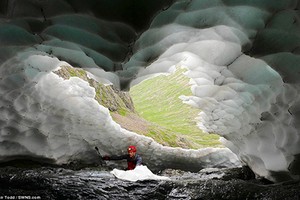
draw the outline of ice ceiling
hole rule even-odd
[[[254,172],[273,181],[299,179],[300,170],[300,143],[299,139],[300,113],[299,87],[300,59],[300,47],[299,4],[298,0],[179,0],[175,1],[117,0],[113,1],[95,0],[9,0],[0,2],[0,92],[1,96],[0,129],[0,159],[3,161],[25,156],[49,162],[64,163],[75,160],[94,162],[96,157],[93,147],[98,146],[102,153],[120,153],[130,144],[135,143],[150,167],[172,167],[193,170],[203,167],[238,166],[235,156],[226,149],[215,149],[187,150],[162,146],[150,139],[125,130],[112,120],[108,110],[97,103],[94,97],[96,92],[87,82],[75,77],[65,80],[52,72],[63,66],[70,65],[83,68],[89,72],[89,76],[100,82],[111,84],[127,91],[132,85],[158,73],[171,73],[176,66],[187,67],[193,96],[181,96],[183,102],[199,108],[198,127],[208,132],[213,132],[222,136],[224,144],[232,150],[243,163],[251,167]]]

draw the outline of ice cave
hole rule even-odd
[[[154,169],[174,168],[195,171],[208,167],[230,167],[242,165],[248,165],[255,174],[275,182],[299,179],[300,171],[300,100],[299,96],[300,52],[300,23],[299,12],[300,4],[298,0],[170,0],[166,1],[154,0],[116,0],[112,1],[98,0],[8,0],[0,2],[0,100],[1,104],[0,121],[0,162],[26,157],[48,163],[63,164],[79,161],[86,163],[97,162],[96,145],[102,154],[121,153],[129,145],[133,144],[137,146],[149,168]],[[152,139],[121,128],[112,118],[108,109],[98,103],[95,99],[95,90],[88,82],[77,77],[72,77],[67,80],[55,73],[66,66],[83,69],[90,79],[127,91],[134,85],[155,75],[172,73],[177,66],[187,68],[186,76],[190,78],[190,85],[193,96],[181,96],[183,103],[199,108],[199,115],[197,119],[199,129],[220,135],[222,143],[229,148],[208,148],[196,150],[169,147],[159,144]]]

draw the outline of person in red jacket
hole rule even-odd
[[[129,146],[127,150],[128,150],[128,154],[123,155],[119,156],[103,156],[102,159],[105,160],[121,160],[126,159],[127,161],[127,170],[131,170],[135,169],[135,167],[142,164],[142,157],[140,155],[136,154],[137,151],[135,146]]]

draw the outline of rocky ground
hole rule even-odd
[[[109,173],[109,169],[96,167],[82,169],[78,170],[46,166],[34,168],[1,166],[0,171],[0,199],[66,199],[101,199],[148,199],[179,199],[183,200],[194,199],[228,199],[232,200],[237,199],[268,199],[272,200],[281,199],[300,199],[300,183],[296,181],[274,184],[262,179],[256,179],[250,170],[246,168],[224,169],[206,169],[196,173],[185,172],[176,170],[166,170],[162,172],[157,172],[158,174],[170,177],[172,181],[146,181],[130,182],[117,179]]]

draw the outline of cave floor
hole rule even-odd
[[[54,167],[22,168],[5,166],[0,168],[0,199],[85,199],[231,199],[293,199],[300,199],[300,181],[293,181],[274,184],[262,179],[255,179],[255,176],[246,168],[220,169],[205,169],[197,173],[185,172],[177,170],[164,170],[158,174],[170,177],[172,181],[159,181],[149,180],[133,182],[125,181],[117,179],[110,173],[108,169],[95,167],[93,168],[86,168],[78,170]]]

